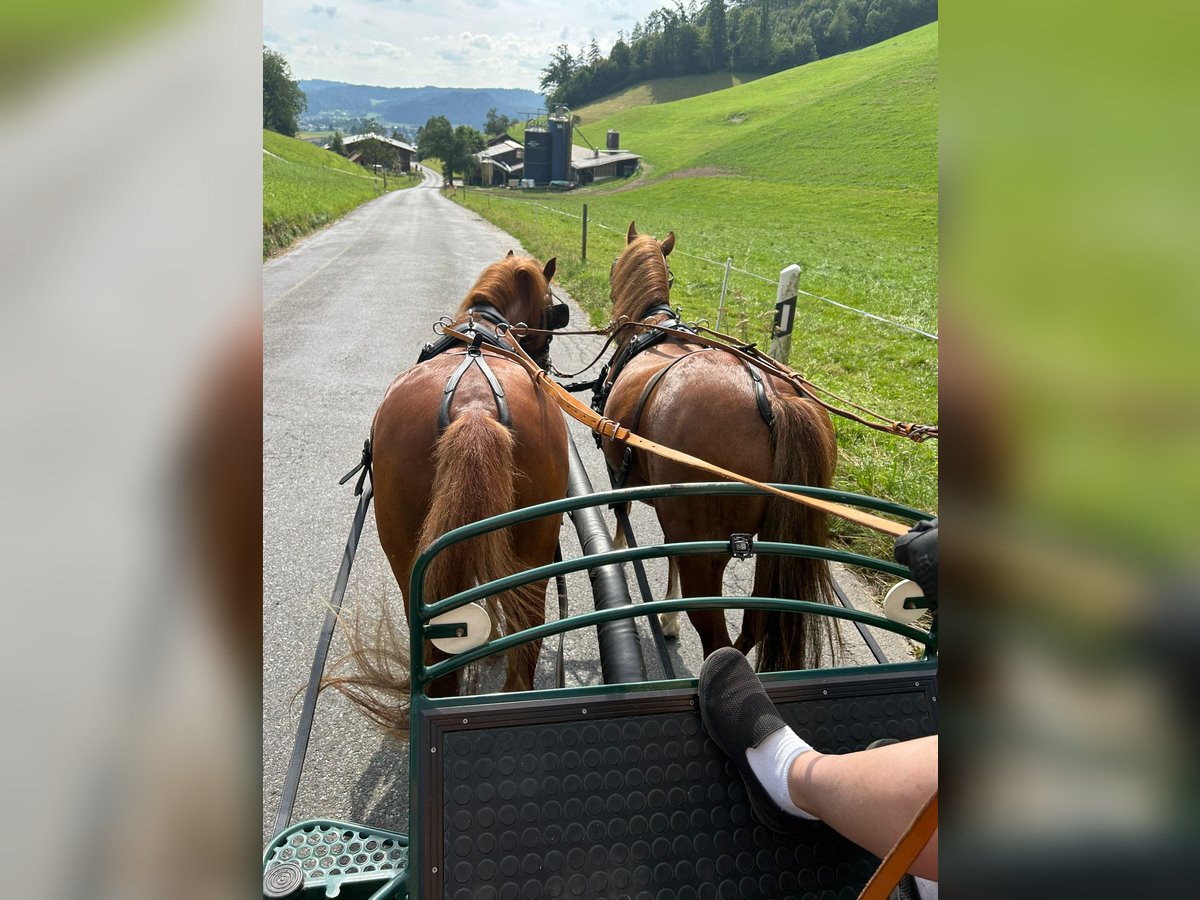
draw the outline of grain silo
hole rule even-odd
[[[538,184],[545,184],[551,180],[551,156],[552,144],[550,131],[544,122],[536,121],[527,124],[525,129],[524,178]]]
[[[559,107],[548,119],[551,147],[549,181],[570,181],[570,166],[572,154],[572,124],[569,110]]]

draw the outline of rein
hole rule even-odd
[[[909,533],[908,526],[838,503],[788,492],[725,469],[698,458],[662,445],[637,435],[614,420],[606,418],[584,404],[555,382],[517,343],[513,352],[491,345],[485,345],[482,350],[520,364],[567,414],[600,435],[710,473],[724,479],[743,483],[784,499],[824,511],[849,521],[895,537]],[[455,331],[445,332],[465,342],[466,338]]]
[[[621,331],[627,328],[638,328],[728,352],[747,364],[798,385],[819,405],[833,414],[875,430],[907,438],[917,443],[930,439],[939,440],[939,426],[904,422],[892,419],[845,398],[810,381],[786,365],[759,351],[755,345],[740,342],[735,338],[698,324],[694,325],[695,332],[640,321],[626,320],[601,329],[553,332],[560,335],[606,335],[608,340],[588,365],[573,373],[564,373],[552,367],[552,371],[560,377],[573,378],[592,368],[604,355]],[[517,324],[511,328],[516,335],[551,333],[549,329],[539,329]],[[834,405],[817,394],[829,397],[858,411],[861,415]],[[596,383],[590,382],[570,386],[578,391]]]

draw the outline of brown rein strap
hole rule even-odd
[[[858,900],[885,900],[925,847],[938,828],[938,793],[935,791],[904,834],[886,856],[859,896]]]
[[[908,533],[908,526],[838,503],[781,490],[641,437],[613,420],[602,417],[560,386],[527,355],[519,344],[515,344],[516,352],[509,352],[490,345],[482,347],[483,352],[498,355],[521,364],[566,413],[601,435],[718,476],[723,479],[744,483],[785,499],[818,509],[883,533],[898,537]],[[447,331],[462,340],[467,340],[452,331]]]
[[[916,442],[939,438],[939,426],[896,421],[855,403],[813,383],[784,364],[764,354],[751,344],[746,344],[730,336],[696,324],[696,332],[684,331],[643,321],[627,320],[611,324],[605,329],[554,332],[521,325],[512,326],[515,334],[522,335],[529,333],[551,333],[577,335],[607,335],[608,339],[596,358],[584,368],[574,373],[558,373],[563,377],[575,377],[593,366],[606,351],[619,332],[626,328],[638,328],[657,331],[675,338],[728,352],[747,363],[800,386],[818,404],[829,412],[872,429],[908,438]],[[820,399],[819,393],[854,408],[874,421]]]

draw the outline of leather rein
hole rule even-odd
[[[559,384],[516,343],[511,350],[485,343],[480,349],[486,354],[498,356],[520,364],[564,412],[600,435],[715,475],[723,479],[743,483],[784,499],[824,511],[849,521],[895,537],[907,534],[908,526],[835,502],[788,492],[725,469],[698,458],[647,439],[585,405]],[[460,332],[447,329],[445,334],[465,343],[472,340]],[[512,327],[498,326],[498,331],[508,332]]]

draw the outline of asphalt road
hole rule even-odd
[[[420,186],[379,197],[264,266],[264,440],[263,840],[270,838],[313,653],[356,503],[351,486],[336,483],[357,461],[374,412],[392,378],[412,364],[439,316],[452,312],[484,266],[521,247],[515,239],[439,194],[439,178],[431,172]],[[343,819],[407,832],[407,746],[383,737],[347,702],[331,693],[320,700],[293,820],[318,817]],[[385,601],[397,609],[401,596],[379,546],[372,516],[368,516],[345,602],[346,612],[361,602],[367,610]],[[565,639],[566,685],[600,683],[600,668],[594,632],[577,632]],[[562,337],[554,342],[554,361],[564,371],[584,366],[600,348],[599,337]],[[680,640],[670,644],[677,675],[695,675],[702,660],[696,633],[685,622]],[[603,464],[587,430],[572,421],[572,431],[596,490],[608,487]],[[662,540],[651,510],[643,505],[632,512],[639,544]],[[726,594],[748,593],[753,563],[734,561],[727,570]],[[572,614],[591,607],[586,572],[568,580]],[[546,642],[539,663],[536,687],[554,687],[553,642]],[[845,629],[851,661],[873,661],[853,628]],[[645,621],[638,625],[652,678],[661,672]],[[890,659],[903,659],[908,646],[885,633],[876,633]],[[580,555],[574,531],[566,519],[561,538],[565,558]],[[650,576],[658,598],[665,592],[665,563],[650,563]],[[856,582],[840,579],[860,607],[873,602]],[[485,684],[499,686],[503,671],[499,662],[485,674]],[[334,640],[331,659],[346,649],[340,630]],[[583,312],[560,290],[573,308],[573,322],[586,322]],[[730,631],[736,637],[741,613],[730,612]],[[551,589],[547,615],[556,616],[557,602]]]

